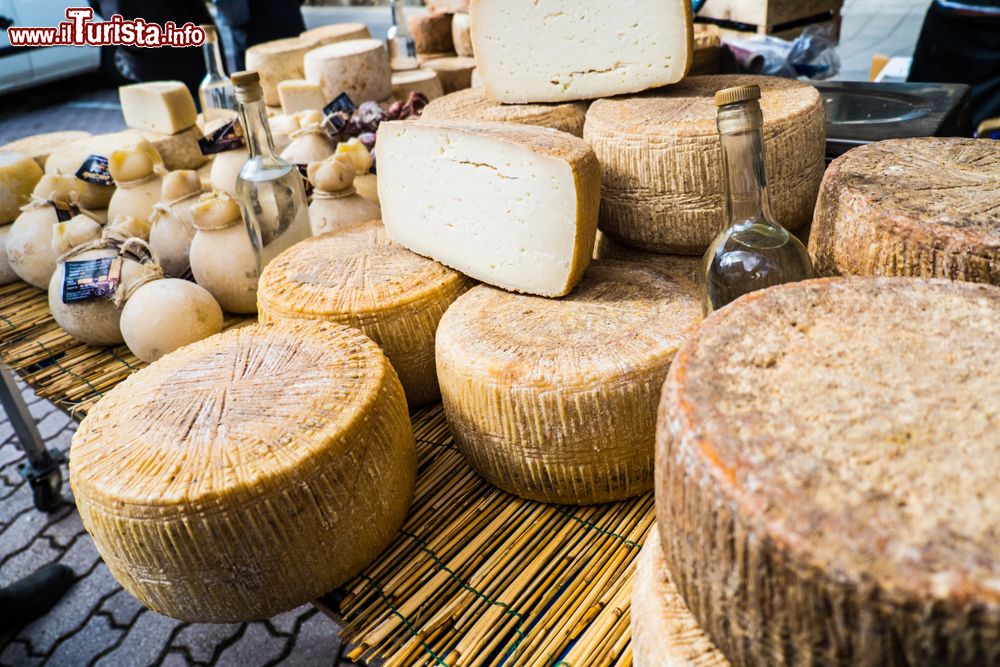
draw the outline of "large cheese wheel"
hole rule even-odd
[[[552,128],[582,137],[584,123],[586,116],[586,107],[585,103],[505,105],[489,101],[480,87],[452,93],[433,101],[425,107],[421,118],[432,120],[464,120],[498,122],[511,122]]]
[[[452,36],[452,13],[422,13],[420,14],[412,14],[406,19],[409,29],[413,36],[415,46],[418,53],[451,53],[455,51]]]
[[[725,207],[726,191],[713,95],[718,89],[747,84],[760,85],[766,167],[771,212],[788,230],[796,231],[811,219],[825,163],[825,112],[819,93],[814,87],[788,79],[744,75],[692,76],[675,85],[636,96],[599,100],[589,107],[584,134],[602,163],[603,179],[600,230],[636,248],[665,253],[703,254],[715,236],[727,226]]]
[[[631,647],[634,667],[726,667],[730,664],[712,643],[694,618],[668,575],[657,529],[655,526],[644,542],[637,559],[630,610]]]
[[[664,389],[657,434],[656,499],[659,530],[671,577],[714,644],[735,664],[938,665],[995,664],[1000,638],[1000,507],[997,490],[1000,451],[1000,287],[970,283],[902,278],[841,278],[793,283],[747,295],[708,318],[676,356]]]
[[[58,131],[54,132],[33,135],[11,142],[0,147],[0,152],[17,152],[27,154],[35,160],[43,170],[47,159],[52,152],[69,143],[91,136],[89,132],[81,131]]]
[[[452,302],[472,286],[472,282],[462,274],[413,253],[389,239],[381,222],[373,221],[338,232],[329,233],[305,241],[282,253],[265,268],[258,286],[258,313],[262,322],[293,318],[328,320],[358,328],[380,344],[398,374],[410,405],[417,406],[436,400],[439,394],[434,355],[434,337],[439,321]]]
[[[43,175],[42,169],[30,155],[22,153],[0,152],[0,224],[7,224],[12,222],[18,217],[21,207],[28,203],[33,190]]]
[[[617,243],[607,236],[599,232],[594,254],[595,259],[606,259],[640,263],[665,272],[673,276],[682,276],[691,282],[696,283],[700,281],[701,258],[687,255],[673,255],[645,252]]]
[[[515,294],[480,285],[458,299],[442,319],[437,336],[437,366],[445,412],[457,443],[474,468],[490,482],[509,492],[544,502],[595,503],[625,498],[647,491],[652,486],[653,445],[658,397],[673,355],[687,333],[696,325],[701,313],[697,285],[681,277],[677,280],[642,265],[616,262],[594,262],[569,297],[551,299]]]
[[[83,421],[72,441],[70,479],[81,518],[109,569],[122,586],[150,608],[167,615],[194,622],[234,622],[266,618],[314,599],[360,571],[392,540],[408,509],[416,476],[414,440],[403,393],[394,371],[376,344],[356,330],[330,323],[297,321],[237,328],[179,349],[133,375],[100,400]]]
[[[334,23],[307,30],[300,34],[300,38],[309,43],[314,48],[337,42],[359,39],[369,39],[371,35],[366,25],[362,23]]]
[[[443,90],[446,94],[469,88],[471,84],[471,75],[476,66],[476,62],[473,58],[457,56],[447,56],[430,59],[422,63],[421,68],[436,71],[441,81]]]
[[[304,58],[305,79],[320,84],[326,96],[331,100],[346,92],[356,105],[368,101],[380,101],[390,97],[392,90],[389,56],[381,41],[373,39],[358,39],[334,43],[309,51]]]
[[[391,77],[392,91],[392,97],[405,103],[410,93],[419,92],[426,96],[429,100],[433,100],[443,95],[443,90],[437,73],[431,70],[417,69],[393,72]]]
[[[809,247],[817,272],[827,275],[892,275],[922,277],[937,277],[1000,284],[1000,146],[991,141],[951,138],[919,138],[880,142],[855,148],[833,162],[824,176],[812,226]]]
[[[257,44],[247,49],[245,54],[246,70],[258,70],[265,103],[270,106],[279,106],[281,101],[276,87],[282,80],[304,78],[304,55],[316,46],[313,41],[297,37],[290,37]]]

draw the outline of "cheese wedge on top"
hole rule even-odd
[[[378,187],[384,223],[392,238],[416,253],[428,256],[473,278],[503,289],[545,296],[566,295],[580,279],[592,256],[600,196],[600,166],[591,148],[579,138],[556,130],[505,123],[473,123],[453,121],[402,122],[382,122],[378,132]]]

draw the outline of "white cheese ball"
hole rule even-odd
[[[223,314],[219,305],[208,291],[193,282],[173,278],[151,281],[142,286],[130,297],[122,311],[120,325],[125,342],[134,355],[143,361],[150,363],[179,348],[220,332],[223,324]]]

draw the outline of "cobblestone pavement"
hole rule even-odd
[[[70,504],[47,516],[33,508],[31,490],[16,469],[23,457],[5,414],[0,429],[0,587],[11,583],[44,565],[57,562],[71,566],[78,578],[64,598],[45,616],[20,630],[9,640],[0,637],[0,666],[86,666],[201,665],[240,666],[284,664],[293,665],[335,665],[339,647],[334,623],[311,606],[304,606],[263,622],[226,625],[189,624],[173,620],[146,609],[114,581],[83,528],[75,508]],[[42,435],[51,447],[67,451],[77,423],[50,403],[37,398],[29,388],[22,391]]]

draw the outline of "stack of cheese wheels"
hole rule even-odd
[[[159,613],[194,622],[235,622],[265,618],[314,599],[361,571],[391,540],[407,513],[415,481],[415,444],[402,389],[389,362],[376,344],[358,331],[332,323],[293,321],[234,329],[180,349],[130,377],[101,400],[85,418],[72,441],[70,477],[81,518],[109,569],[126,590]]]
[[[392,73],[391,81],[392,85],[392,97],[397,100],[405,102],[411,93],[418,92],[426,96],[430,101],[443,96],[443,90],[437,73],[431,70],[417,69],[396,72]]]
[[[362,23],[334,23],[307,30],[299,35],[302,40],[309,43],[311,48],[316,48],[337,42],[372,38],[366,25]]]
[[[552,128],[582,137],[587,105],[583,103],[506,105],[489,101],[480,87],[452,93],[433,101],[425,107],[421,118],[432,120],[462,120],[496,122],[511,122]]]
[[[437,336],[437,368],[445,411],[454,437],[473,467],[489,481],[509,492],[544,502],[599,503],[643,493],[651,488],[656,407],[663,382],[676,349],[701,316],[697,285],[683,277],[672,278],[657,270],[634,263],[596,261],[570,296],[557,300],[514,294],[486,286],[478,286],[457,300],[442,319]]]
[[[665,253],[702,254],[726,224],[726,195],[713,95],[717,90],[751,83],[760,86],[766,166],[771,210],[778,222],[793,232],[810,220],[825,165],[825,113],[820,95],[813,86],[782,78],[736,75],[690,77],[673,86],[635,96],[598,100],[588,109],[584,137],[594,149],[602,165],[603,179],[600,230],[636,248]]]
[[[381,41],[373,39],[360,39],[333,43],[310,51],[305,55],[304,62],[305,78],[321,86],[325,95],[331,100],[345,92],[357,104],[367,101],[380,101],[390,97],[392,89],[389,56]]]
[[[282,253],[265,268],[258,285],[258,312],[262,322],[294,318],[327,320],[358,328],[380,344],[398,374],[410,406],[417,406],[436,400],[439,394],[434,355],[434,337],[440,319],[449,306],[473,284],[467,277],[434,261],[415,254],[389,239],[382,224],[377,220],[307,240]]]
[[[1000,284],[1000,150],[993,142],[959,138],[921,138],[885,141],[858,147],[834,161],[824,176],[810,236],[809,248],[817,271],[823,275],[889,275],[944,278]]]
[[[842,278],[801,282],[752,293],[712,315],[678,353],[664,388],[657,434],[656,509],[663,552],[673,581],[713,643],[735,664],[982,665],[995,662],[1000,634],[1000,503],[996,492],[1000,455],[1000,288],[991,285],[907,278]]]
[[[315,48],[315,42],[299,37],[291,37],[257,44],[247,49],[245,57],[247,70],[255,70],[259,73],[264,100],[267,105],[273,107],[280,105],[280,98],[277,87],[280,82],[289,79],[304,79],[304,58],[307,52]]]

